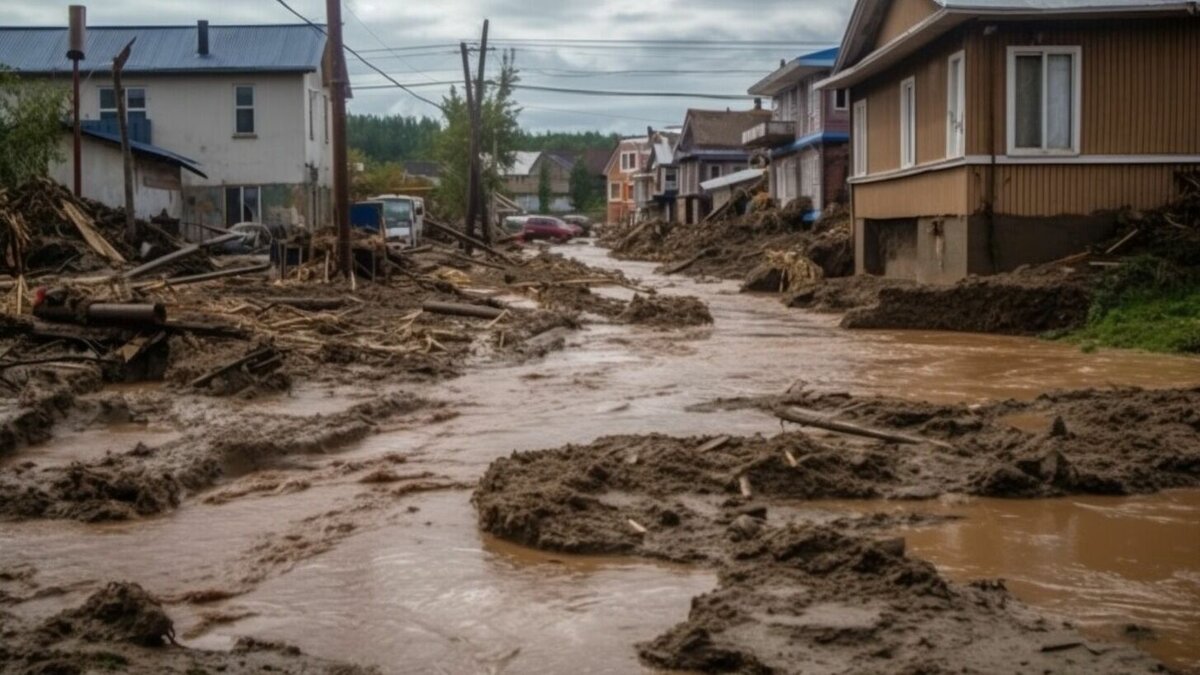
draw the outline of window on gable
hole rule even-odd
[[[1053,153],[1058,154],[1078,154],[1080,79],[1080,49],[1076,47],[1019,48],[1008,49],[1008,89],[1007,104],[1008,148],[1010,153],[1023,154]]]
[[[146,108],[146,91],[144,87],[124,87],[126,102],[126,120],[135,121],[147,119]],[[117,101],[113,87],[102,87],[99,91],[100,100],[99,111],[101,120],[116,120],[118,114]]]
[[[951,158],[963,157],[965,150],[965,83],[964,56],[962,52],[958,52],[950,57],[948,63],[947,106],[947,134],[946,157]]]
[[[852,146],[853,154],[852,161],[853,176],[863,176],[867,174],[867,101],[863,99],[854,103],[852,115]]]
[[[722,168],[720,164],[715,164],[708,167],[708,179],[710,180],[720,178],[722,174]]]
[[[837,89],[834,93],[834,109],[840,111],[845,111],[848,109],[849,95],[848,89]]]
[[[251,85],[236,85],[235,90],[235,134],[254,134],[256,130],[255,125],[255,88]]]
[[[915,78],[909,78],[901,82],[900,89],[900,168],[906,168],[914,166],[916,162],[916,119]]]

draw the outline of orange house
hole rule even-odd
[[[648,137],[636,137],[621,140],[610,157],[605,170],[607,181],[606,192],[607,210],[606,221],[611,224],[632,222],[638,212],[634,189],[634,176],[644,171],[649,161],[651,148]]]

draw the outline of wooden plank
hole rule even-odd
[[[792,407],[785,407],[781,406],[774,409],[775,415],[781,419],[804,426],[809,426],[851,435],[855,435],[903,444],[929,444],[948,449],[953,449],[952,445],[938,440],[866,427],[848,422],[831,419],[815,412]]]
[[[124,257],[95,229],[93,221],[86,215],[73,203],[64,201],[61,205],[61,209],[65,216],[78,230],[90,248],[103,257],[120,264],[126,263]]]
[[[718,449],[728,443],[731,439],[731,437],[726,435],[722,435],[709,440],[696,448],[696,452],[703,453],[709,452]]]

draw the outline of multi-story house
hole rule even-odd
[[[112,58],[136,37],[122,78],[131,139],[197,162],[203,173],[183,172],[180,214],[184,223],[224,226],[243,221],[309,226],[330,222],[331,152],[329,141],[329,91],[325,35],[308,25],[211,26],[203,20],[194,26],[160,26],[90,27],[87,32],[80,106],[83,126],[109,136],[117,127],[117,104],[111,77]],[[70,86],[72,65],[67,58],[68,32],[66,28],[0,28],[0,63],[26,77],[35,77]]]
[[[623,138],[613,151],[606,166],[607,184],[606,196],[607,200],[606,221],[613,224],[632,222],[636,216],[637,206],[635,195],[635,176],[643,172],[650,158],[650,146],[648,137]]]
[[[635,175],[635,200],[638,211],[637,216],[638,220],[656,219],[674,221],[675,201],[678,194],[678,166],[674,160],[674,149],[679,137],[678,130],[656,131],[649,128],[648,135],[651,151],[644,172]]]
[[[548,173],[550,181],[550,202],[546,207],[547,213],[568,213],[574,209],[570,199],[570,176],[576,156],[570,153],[543,151],[517,151],[513,165],[503,173],[502,177],[506,191],[521,209],[529,213],[539,213],[542,209],[539,193],[543,166]]]
[[[859,0],[853,11],[832,76],[819,86],[851,91],[852,157],[851,198],[858,272],[941,282],[1053,260],[1085,249],[1088,244],[1112,235],[1120,209],[1153,209],[1177,197],[1179,172],[1200,170],[1200,24],[1194,2],[1168,0]]]
[[[679,184],[675,217],[676,223],[693,224],[702,220],[710,209],[709,199],[701,187],[701,183],[747,169],[750,157],[742,142],[742,136],[745,131],[771,118],[771,112],[757,108],[745,111],[718,111],[689,109],[673,157],[679,169]]]
[[[743,143],[748,150],[764,153],[769,161],[770,196],[781,208],[802,197],[810,198],[813,208],[805,218],[814,219],[829,204],[846,202],[848,195],[846,183],[848,164],[849,119],[848,92],[841,90],[820,91],[813,85],[830,74],[839,49],[832,48],[803,55],[793,61],[781,63],[779,68],[749,89],[749,94],[772,98],[772,117],[743,132]]]

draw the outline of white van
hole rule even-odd
[[[383,202],[388,240],[398,239],[410,247],[417,247],[423,237],[425,209],[424,199],[406,195],[389,194],[370,197],[369,201]]]

